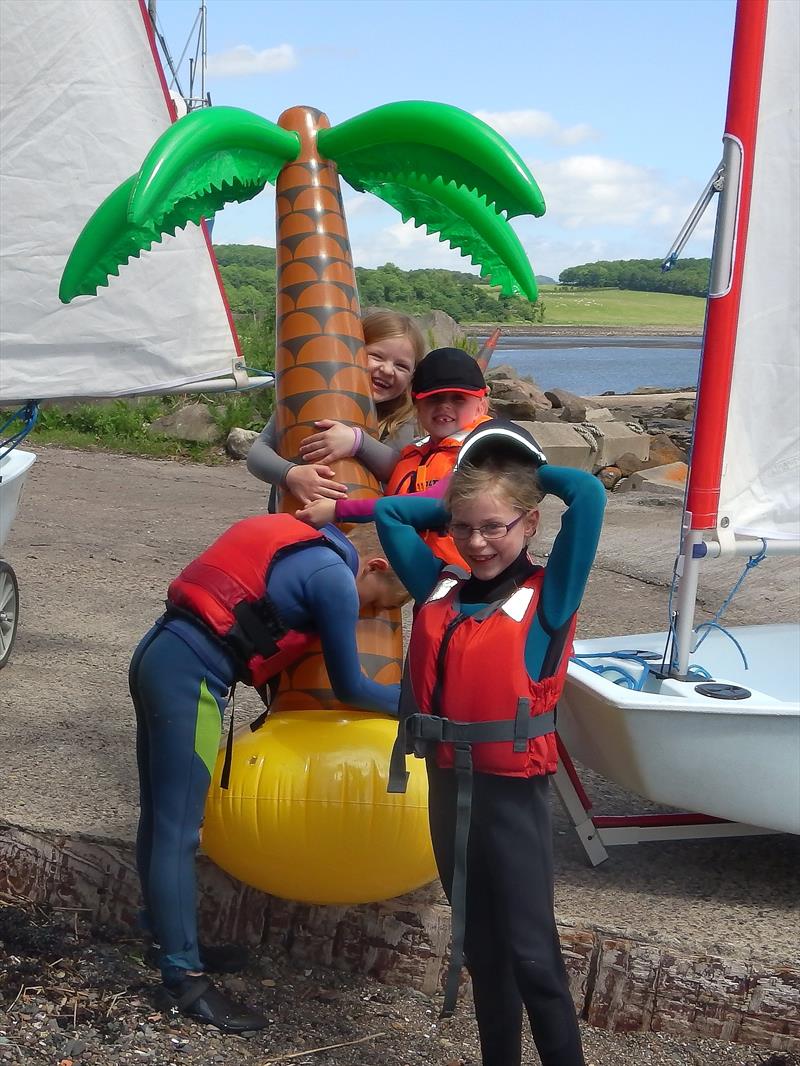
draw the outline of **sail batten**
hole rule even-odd
[[[0,130],[4,159],[0,189],[0,404],[36,399],[115,396],[168,391],[184,383],[227,376],[238,356],[236,339],[206,235],[194,224],[132,261],[93,298],[83,298],[66,307],[58,299],[59,280],[74,241],[99,202],[138,168],[152,143],[171,121],[168,99],[147,26],[147,11],[138,0],[36,0],[5,0],[0,7],[2,55],[0,66]]]

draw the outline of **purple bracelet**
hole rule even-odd
[[[353,448],[350,453],[350,456],[355,456],[359,451],[363,442],[363,430],[359,427],[351,427],[353,430],[355,435]]]

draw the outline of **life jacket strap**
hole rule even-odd
[[[555,715],[552,710],[539,715],[531,716],[528,698],[519,698],[516,716],[511,719],[481,722],[460,722],[450,719],[422,713],[415,713],[408,716],[400,723],[405,740],[405,754],[413,754],[421,758],[428,754],[431,745],[442,743],[465,744],[511,742],[517,752],[524,751],[528,741],[553,732],[555,728]]]
[[[466,916],[467,868],[468,845],[471,819],[473,780],[473,764],[471,746],[467,744],[456,744],[454,751],[454,766],[457,784],[453,874],[451,892],[451,950],[445,983],[444,1001],[440,1014],[441,1019],[452,1017],[456,1007],[461,972],[464,961],[464,947]]]
[[[220,780],[220,788],[224,790],[229,789],[234,733],[235,699],[236,681],[234,681],[230,693],[230,719],[226,745],[225,755]]]

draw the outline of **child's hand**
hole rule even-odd
[[[302,509],[296,512],[295,517],[317,529],[327,524],[334,523],[336,518],[336,501],[331,499],[317,499],[308,504]]]
[[[355,429],[343,423],[328,419],[323,419],[313,423],[321,431],[307,437],[300,447],[300,454],[303,460],[308,463],[327,463],[352,456],[358,436]]]
[[[303,465],[299,464],[290,468],[285,478],[286,486],[295,498],[301,503],[305,505],[322,498],[333,500],[345,498],[347,494],[347,486],[334,480],[334,472],[330,467],[320,464]]]

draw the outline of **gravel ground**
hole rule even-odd
[[[169,579],[231,519],[261,510],[264,494],[240,463],[212,468],[42,448],[7,547],[23,589],[23,617],[12,661],[3,673],[2,706],[25,709],[23,714],[0,715],[0,817],[34,829],[130,840],[135,829],[136,797],[131,718],[125,678],[130,651],[153,618]],[[0,1063],[107,1066],[120,1064],[258,1066],[284,1062],[306,1066],[477,1066],[477,1036],[467,1006],[451,1022],[437,1023],[437,1005],[424,995],[382,986],[363,977],[294,964],[278,952],[266,952],[246,974],[229,979],[229,991],[271,1016],[270,1029],[247,1040],[155,1014],[148,997],[157,977],[142,964],[143,946],[124,931],[89,928],[75,912],[46,913],[20,900],[0,900]],[[556,816],[558,914],[617,930],[622,924],[651,939],[742,957],[796,965],[798,838],[747,838],[699,844],[678,842],[619,849],[601,868],[589,869],[575,837]],[[611,497],[604,536],[586,600],[582,633],[643,632],[661,623],[678,511]],[[648,1034],[611,1034],[586,1027],[587,1063],[599,1066],[800,1066],[793,1058],[741,1046]],[[780,559],[763,564],[758,582],[745,583],[728,615],[732,622],[795,615],[798,564]],[[700,601],[712,611],[723,599],[741,566],[719,564],[705,575]],[[626,800],[606,784],[595,789],[606,814],[625,809]],[[539,550],[545,550],[556,524],[556,514],[545,516]],[[526,1064],[538,1061],[529,1048]]]
[[[269,952],[254,960],[245,973],[220,979],[229,992],[264,1012],[272,1023],[266,1031],[242,1037],[227,1036],[212,1028],[157,1013],[149,1000],[158,977],[144,964],[144,944],[122,931],[88,926],[77,912],[49,911],[20,900],[0,899],[0,1063],[63,1066],[122,1066],[139,1062],[155,1066],[269,1066],[283,1062],[299,1066],[477,1066],[477,1036],[468,1005],[462,1005],[455,1019],[438,1023],[435,1003],[426,995],[387,987],[362,977],[320,967],[300,968],[279,953]],[[613,1034],[583,1026],[587,1066],[800,1066],[793,1056],[707,1040],[690,1041],[659,1034]],[[528,1046],[526,1063],[539,1061]]]

